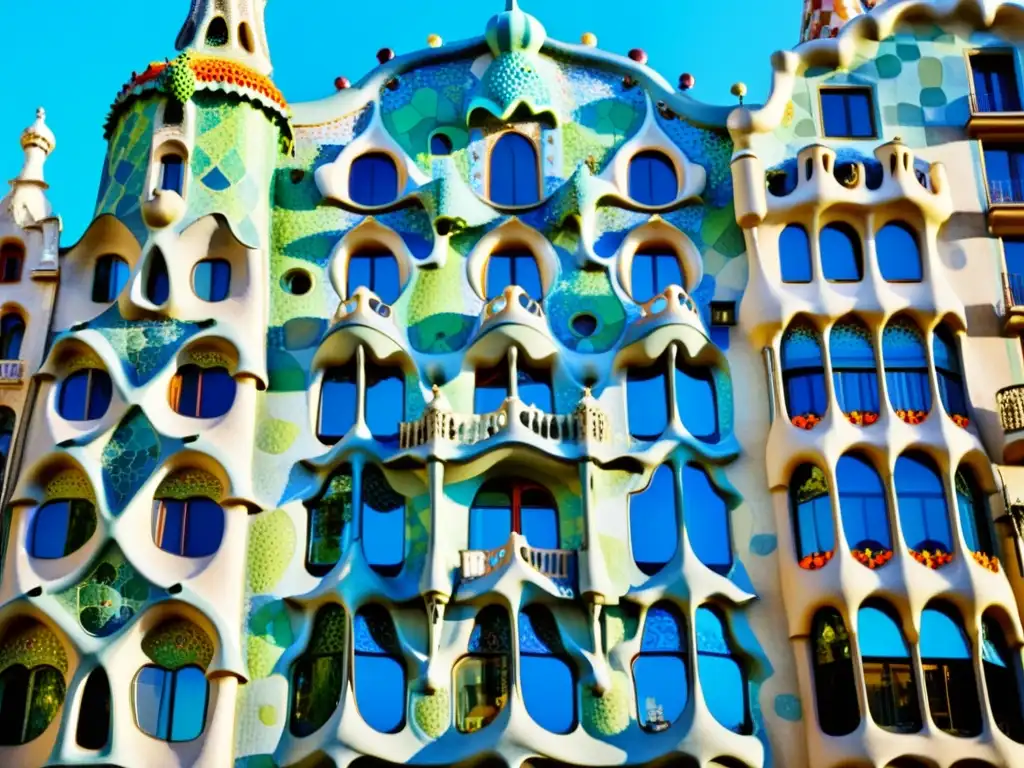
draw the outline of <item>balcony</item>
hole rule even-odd
[[[501,435],[524,436],[560,443],[610,443],[611,433],[608,417],[587,391],[572,414],[550,414],[528,405],[514,397],[508,398],[499,410],[485,414],[459,414],[451,411],[445,399],[436,386],[433,399],[420,419],[400,424],[400,450],[411,450],[430,445],[434,450],[443,443],[452,446],[472,446]]]
[[[1019,334],[1024,328],[1024,274],[1003,272],[1002,276],[1003,298],[1004,303],[1003,324],[1004,332],[1008,334]]]
[[[972,89],[970,100],[971,113],[966,126],[967,133],[971,138],[995,141],[1014,141],[1024,137],[1024,115],[1016,93],[1008,93],[993,89],[981,90]]]
[[[989,206],[987,216],[987,223],[992,234],[1002,237],[1024,235],[1024,178],[988,178]]]
[[[997,408],[1004,433],[1003,462],[1007,464],[1018,464],[1024,462],[1024,385],[1014,385],[1000,390],[996,395]]]
[[[506,569],[516,560],[548,579],[559,595],[570,598],[578,593],[577,574],[577,552],[573,550],[551,549],[541,549],[530,547],[522,535],[513,533],[506,545],[494,550],[465,550],[461,552],[460,578],[463,584],[477,580]]]
[[[24,376],[24,362],[20,360],[2,360],[0,363],[0,386],[18,386],[22,384]]]

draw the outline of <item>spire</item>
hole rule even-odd
[[[272,68],[264,21],[266,0],[193,0],[189,15],[176,40],[176,46],[179,51],[187,49],[206,54],[235,60],[266,76],[270,75]]]
[[[48,187],[45,181],[44,166],[47,158],[56,146],[56,140],[53,133],[45,122],[45,110],[41,107],[36,110],[36,120],[23,131],[20,142],[24,155],[23,167],[17,177],[9,182],[12,188],[6,199],[8,208],[13,211],[17,221],[23,225],[31,221],[39,221],[51,216],[52,210],[44,192]]]
[[[497,57],[503,53],[513,52],[538,53],[546,40],[546,32],[539,20],[521,10],[516,0],[506,0],[506,10],[491,18],[487,26],[485,37],[493,54]]]

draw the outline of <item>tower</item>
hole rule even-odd
[[[192,5],[187,19],[177,37],[176,46],[179,51],[188,49],[203,53],[236,60],[245,64],[261,74],[270,75],[272,68],[264,21],[264,13],[267,0],[192,0]]]

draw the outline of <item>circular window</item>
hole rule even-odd
[[[286,273],[281,279],[282,288],[288,293],[295,295],[303,295],[309,292],[312,287],[312,277],[308,271],[301,269],[294,269]]]
[[[594,335],[599,327],[598,319],[593,315],[589,313],[579,313],[571,319],[570,324],[572,331],[578,336],[584,338],[588,338]]]

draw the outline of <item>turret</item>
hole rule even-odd
[[[272,68],[264,21],[266,0],[193,0],[188,17],[177,38],[176,46],[179,51],[190,50],[236,60],[263,75],[270,75]]]
[[[47,158],[56,146],[56,141],[54,135],[45,122],[45,110],[40,107],[37,111],[35,122],[23,131],[20,142],[24,153],[23,167],[17,177],[9,182],[12,188],[5,202],[18,223],[22,226],[48,218],[51,214],[52,210],[45,193],[48,187],[44,178],[44,166]]]

